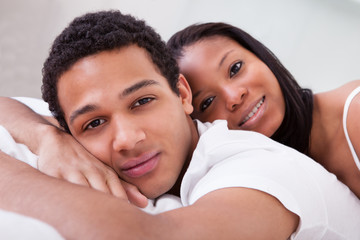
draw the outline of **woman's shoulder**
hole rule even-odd
[[[313,122],[312,135],[312,141],[316,147],[311,151],[319,151],[319,144],[323,145],[324,151],[328,152],[328,144],[336,142],[337,138],[340,142],[345,137],[341,134],[343,126],[343,116],[345,104],[346,101],[353,90],[360,86],[360,80],[356,80],[347,83],[335,89],[328,91],[314,94]],[[354,115],[358,108],[360,113],[360,107],[355,107],[354,111],[354,102],[353,100],[349,114],[351,114],[350,119],[354,120]],[[360,100],[360,93],[355,97]],[[353,127],[353,120],[348,127]],[[316,155],[323,155],[323,151],[321,154],[319,153]],[[358,103],[360,106],[360,101]],[[326,139],[323,138],[326,136]]]
[[[342,114],[343,108],[348,97],[352,92],[352,91],[358,87],[360,87],[360,80],[355,80],[346,83],[334,89],[328,91],[317,93],[314,96],[314,105],[316,105],[321,108],[331,107],[332,111],[337,111]]]
[[[343,95],[344,101],[343,99],[344,103],[343,105],[344,107],[344,111],[351,111],[354,115],[355,113],[355,118],[353,115],[353,118],[357,120],[360,115],[360,80],[356,80],[358,81],[353,81],[346,84],[341,87],[338,93],[339,95]]]
[[[339,87],[332,90],[328,91],[328,93],[334,96],[337,95],[341,97],[346,99],[351,92],[358,87],[360,87],[360,80],[353,80],[355,81],[351,81],[344,84]]]

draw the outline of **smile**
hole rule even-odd
[[[133,178],[137,178],[143,176],[148,173],[152,171],[156,166],[160,158],[160,153],[151,153],[149,154],[144,154],[137,158],[131,160],[121,167],[121,171],[127,176]]]
[[[239,126],[241,126],[248,121],[251,117],[255,115],[260,107],[264,102],[265,97],[263,97],[254,107],[250,112],[240,124]]]

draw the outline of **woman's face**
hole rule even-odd
[[[192,116],[198,120],[211,122],[217,119],[224,119],[228,121],[228,125],[230,129],[252,130],[270,137],[278,129],[283,120],[285,112],[285,105],[283,96],[278,81],[270,69],[259,59],[251,52],[247,50],[235,41],[229,38],[220,36],[214,36],[197,42],[189,46],[184,49],[184,56],[178,60],[180,72],[184,74],[190,85],[192,90],[194,111]]]

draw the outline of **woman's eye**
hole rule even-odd
[[[135,102],[135,105],[134,103],[133,107],[137,107],[148,103],[152,101],[154,98],[150,97],[145,97],[147,98],[143,98]]]
[[[203,112],[210,106],[213,101],[215,97],[210,97],[206,99],[201,103],[200,107],[200,111]]]
[[[103,119],[97,119],[92,121],[86,126],[85,130],[86,129],[90,129],[95,128],[104,123],[106,121]]]
[[[237,74],[240,70],[242,66],[243,63],[241,61],[239,62],[238,62],[231,66],[230,71],[230,78]]]

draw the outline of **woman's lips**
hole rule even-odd
[[[156,166],[160,158],[160,153],[156,152],[154,153],[149,153],[143,154],[140,156],[136,158],[128,160],[123,166],[122,164],[121,171],[127,176],[133,178],[137,178],[143,176],[148,173],[152,171]]]
[[[240,127],[244,124],[252,117],[255,115],[264,102],[265,98],[265,95],[253,108],[244,119],[239,125]]]

